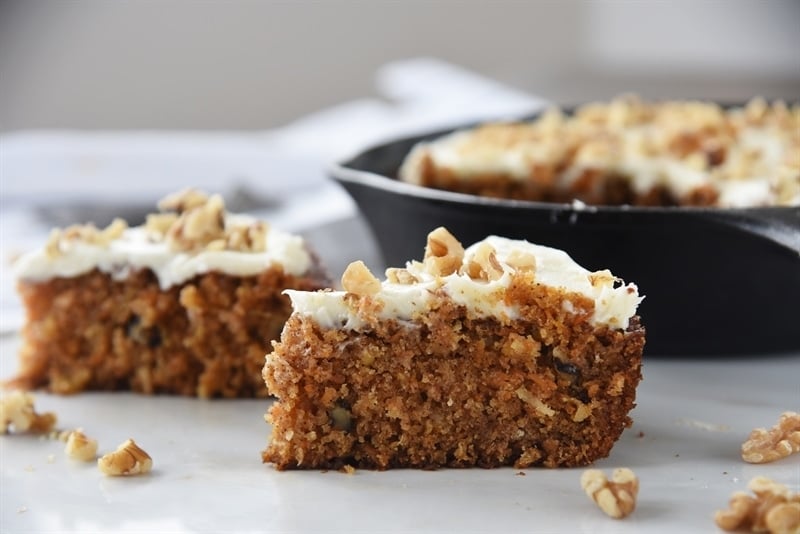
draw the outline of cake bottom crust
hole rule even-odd
[[[27,321],[22,331],[19,374],[9,385],[26,389],[45,388],[56,393],[67,394],[87,390],[130,390],[149,394],[166,393],[205,397],[264,397],[268,393],[260,374],[270,341],[277,338],[291,310],[290,301],[280,292],[286,288],[314,290],[322,285],[318,280],[287,275],[279,268],[273,268],[256,276],[238,277],[214,272],[198,276],[178,286],[163,291],[151,270],[140,270],[121,280],[114,280],[110,275],[97,270],[72,278],[56,278],[42,282],[20,282],[18,289],[26,309]]]
[[[468,319],[460,308],[453,306],[434,311],[419,324],[408,325],[389,320],[363,332],[323,329],[307,317],[291,316],[276,349],[268,356],[263,375],[271,392],[278,398],[266,416],[273,429],[263,460],[281,468],[338,468],[345,465],[374,469],[459,467],[538,466],[583,466],[607,455],[625,427],[631,423],[628,413],[634,406],[645,333],[635,316],[626,331],[591,328],[584,319],[564,313],[544,314],[540,321],[502,324],[493,319]]]

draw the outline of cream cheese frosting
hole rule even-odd
[[[380,282],[380,288],[371,297],[382,304],[378,313],[380,319],[393,319],[403,322],[412,321],[415,315],[425,312],[436,290],[442,290],[457,304],[465,306],[472,315],[479,317],[495,317],[505,322],[516,319],[519,310],[502,299],[516,271],[514,259],[521,256],[533,258],[532,265],[535,283],[582,295],[595,302],[591,324],[625,329],[642,299],[635,284],[620,285],[618,280],[608,271],[591,272],[580,266],[564,251],[523,241],[494,236],[490,236],[464,250],[462,266],[467,266],[481,256],[488,245],[496,258],[499,270],[495,279],[476,279],[460,269],[444,276],[432,274],[424,263],[411,261],[406,266],[406,272],[415,279],[415,283],[401,283],[387,279]],[[286,290],[292,301],[295,313],[312,317],[322,328],[340,328],[358,330],[365,326],[365,320],[347,304],[346,291],[323,291],[313,292]],[[574,307],[565,294],[564,309],[568,312],[575,312]]]
[[[264,223],[250,216],[226,213],[220,199],[203,197],[218,202],[211,214],[214,223],[219,225],[218,235],[208,234],[207,242],[190,241],[189,246],[179,246],[166,235],[170,227],[158,231],[149,225],[128,228],[121,222],[112,236],[103,236],[111,227],[101,232],[90,226],[74,227],[63,232],[56,231],[47,246],[19,257],[12,267],[16,278],[25,281],[38,282],[57,277],[75,277],[96,269],[109,274],[116,279],[125,279],[133,270],[150,269],[157,278],[162,289],[180,284],[198,275],[214,271],[236,276],[255,275],[273,266],[281,266],[284,272],[293,275],[303,275],[312,267],[312,260],[302,237],[266,227]],[[171,229],[189,235],[192,228],[179,228],[180,220],[177,214],[166,214],[174,219]],[[231,235],[249,240],[246,247],[236,243],[231,244]],[[258,232],[249,231],[256,227]]]

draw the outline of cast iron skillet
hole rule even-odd
[[[350,193],[372,229],[387,266],[401,266],[411,259],[421,259],[428,232],[442,224],[466,245],[494,234],[564,249],[579,263],[592,270],[609,268],[618,277],[635,282],[646,297],[638,311],[647,330],[647,353],[665,355],[731,355],[800,350],[800,207],[748,208],[744,209],[605,206],[578,208],[564,204],[485,198],[402,183],[395,178],[402,161],[416,142],[437,138],[452,129],[388,142],[368,150],[332,168],[329,173]]]

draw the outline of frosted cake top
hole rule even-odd
[[[465,249],[444,227],[429,233],[424,262],[410,261],[404,269],[390,268],[384,281],[376,279],[362,262],[353,262],[341,278],[344,291],[321,291],[313,292],[286,290],[292,301],[296,313],[313,317],[320,326],[330,328],[360,329],[365,321],[349,303],[348,294],[367,296],[379,303],[378,317],[403,321],[412,320],[415,315],[426,311],[437,290],[442,290],[457,304],[465,306],[471,314],[481,317],[494,316],[502,321],[515,319],[519,313],[515,303],[504,298],[517,273],[530,273],[533,282],[561,290],[566,294],[562,304],[564,311],[577,314],[577,307],[569,298],[569,294],[579,294],[591,300],[595,306],[589,320],[593,324],[625,329],[642,299],[635,284],[624,285],[607,270],[591,272],[578,265],[564,251],[523,241],[491,236]]]
[[[196,190],[186,190],[166,197],[159,204],[160,212],[148,215],[144,226],[130,227],[118,218],[103,230],[89,224],[54,230],[45,246],[20,257],[14,264],[14,273],[19,280],[42,281],[57,277],[74,277],[96,269],[123,280],[132,270],[149,269],[157,276],[161,288],[165,289],[207,272],[214,271],[237,276],[255,275],[274,265],[280,265],[287,274],[302,275],[312,266],[312,259],[301,237],[279,231],[250,216],[226,213],[223,199],[218,195],[209,196]]]
[[[627,180],[634,191],[642,195],[655,187],[663,187],[679,199],[697,190],[710,189],[717,194],[715,205],[722,207],[745,207],[771,205],[800,206],[800,105],[788,106],[780,101],[769,104],[762,99],[753,99],[745,107],[725,109],[714,103],[691,101],[644,102],[635,96],[624,96],[607,103],[594,103],[578,108],[573,116],[567,116],[555,107],[534,121],[518,123],[491,123],[467,130],[462,130],[416,146],[404,161],[399,174],[403,181],[420,184],[427,161],[452,174],[456,179],[465,181],[499,174],[513,180],[529,180],[535,168],[554,169],[553,187],[567,189],[587,170],[601,169]]]

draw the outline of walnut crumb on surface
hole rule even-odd
[[[96,458],[98,446],[97,440],[89,438],[80,430],[74,430],[68,434],[66,439],[65,452],[69,457],[73,459],[87,462],[92,461]]]
[[[33,394],[19,391],[14,391],[0,398],[0,434],[10,433],[12,428],[14,433],[39,433],[46,434],[52,430],[57,420],[56,414],[49,412],[40,414],[35,411]]]
[[[717,526],[722,529],[728,531],[767,532],[771,534],[800,534],[800,494],[790,492],[786,486],[777,483],[766,477],[756,477],[751,480],[747,487],[755,494],[751,496],[744,492],[735,492],[730,499],[728,509],[717,511],[714,518]]]
[[[766,463],[778,460],[800,451],[800,413],[794,412],[786,412],[781,415],[777,424],[768,430],[764,428],[757,428],[752,431],[746,441],[742,444],[741,451],[742,459],[749,463]]]
[[[152,458],[131,439],[128,439],[113,452],[107,454],[98,459],[98,468],[105,474],[111,476],[128,476],[148,473],[152,468]]]
[[[613,471],[611,480],[607,479],[606,475],[598,469],[585,470],[580,479],[582,487],[590,499],[594,501],[603,512],[610,517],[617,519],[621,519],[631,514],[635,509],[639,486],[638,479],[632,470],[625,468],[618,468]]]
[[[349,464],[345,464],[341,469],[341,473],[342,472],[348,475],[354,475],[356,472],[356,468]]]

